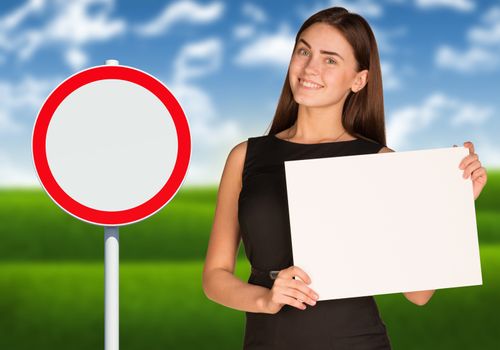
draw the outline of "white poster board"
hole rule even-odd
[[[302,160],[286,161],[285,168],[294,264],[307,272],[313,281],[309,286],[319,294],[319,300],[334,299],[423,290],[477,285],[481,285],[482,281],[474,202],[471,178],[463,179],[459,163],[469,152],[463,147],[437,149]]]

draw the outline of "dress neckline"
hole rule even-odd
[[[306,146],[328,145],[337,144],[343,144],[347,143],[354,142],[361,140],[360,138],[353,139],[351,140],[337,141],[333,141],[318,143],[304,144],[306,143],[299,143],[282,139],[273,134],[274,135],[268,135],[273,139],[279,142],[291,144],[295,145]]]

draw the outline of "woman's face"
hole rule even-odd
[[[289,80],[294,99],[299,104],[311,107],[325,107],[334,105],[345,99],[351,90],[357,91],[364,86],[367,70],[357,73],[355,69],[357,65],[352,48],[348,42],[336,28],[324,23],[315,23],[302,32],[291,58],[289,69]]]

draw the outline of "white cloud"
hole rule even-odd
[[[482,165],[486,167],[487,171],[492,169],[489,168],[494,168],[498,169],[500,166],[500,147],[490,139],[485,137],[481,137],[476,140],[472,140],[474,145],[475,151],[479,156]]]
[[[475,3],[470,0],[416,0],[417,7],[427,9],[427,8],[446,7],[455,10],[465,12],[473,11],[475,8]]]
[[[37,79],[31,76],[27,76],[18,82],[13,83],[8,81],[0,81],[0,133],[9,134],[24,132],[25,128],[22,120],[18,117],[28,115],[32,116],[34,121],[36,114],[51,90],[61,81],[57,78],[53,79]]]
[[[0,31],[10,30],[14,29],[20,25],[24,20],[32,14],[41,12],[44,8],[46,3],[44,0],[30,0],[25,3],[19,7],[10,12],[6,15],[0,19]]]
[[[181,48],[174,65],[173,83],[168,86],[179,101],[189,121],[193,149],[191,162],[185,179],[186,184],[214,184],[219,182],[225,159],[231,148],[243,139],[243,132],[236,120],[226,120],[219,118],[217,109],[209,93],[197,86],[194,80],[217,72],[220,68],[223,49],[221,39],[212,38],[187,44]]]
[[[245,3],[243,6],[242,10],[243,14],[244,14],[249,17],[256,22],[263,22],[267,21],[267,16],[265,12],[259,7],[254,4],[250,3]]]
[[[181,48],[180,52],[176,59],[174,64],[175,74],[175,81],[179,81],[183,82],[192,78],[200,77],[211,73],[219,69],[222,59],[222,43],[220,39],[213,38],[197,42],[188,44]],[[197,61],[197,64],[193,64],[192,61]]]
[[[48,79],[40,79],[30,76],[26,76],[18,82],[0,81],[0,108],[10,111],[10,110],[18,108],[30,108],[36,110],[38,110],[49,93],[53,89],[62,81],[59,77]]]
[[[481,107],[477,105],[469,104],[463,104],[457,112],[451,121],[451,126],[460,126],[466,124],[477,125],[481,125],[493,115],[495,110],[491,107]]]
[[[489,9],[486,13],[482,18],[482,25],[472,28],[468,31],[467,35],[467,39],[471,42],[478,45],[496,45],[500,44],[500,7],[496,6]]]
[[[254,36],[255,36],[255,27],[252,25],[239,25],[235,27],[233,31],[233,36],[237,39],[241,39],[239,40],[250,38]]]
[[[375,36],[379,53],[393,53],[402,49],[396,48],[392,42],[391,42],[393,38],[396,38],[405,36],[407,32],[407,28],[403,27],[395,28],[390,29],[386,28],[383,29],[372,24],[370,25]]]
[[[397,90],[401,88],[401,82],[399,78],[397,73],[395,71],[394,66],[391,62],[385,61],[381,61],[381,65],[383,82],[383,86],[384,90]]]
[[[12,116],[7,113],[6,112],[3,108],[0,108],[0,133],[16,133],[20,131],[21,130],[21,126],[12,118]]]
[[[126,21],[119,19],[111,18],[111,13],[114,7],[114,0],[76,0],[70,1],[54,0],[47,2],[33,0],[12,11],[0,20],[4,25],[0,27],[0,49],[15,53],[20,60],[28,60],[41,48],[49,46],[63,46],[67,62],[74,68],[77,61],[83,62],[84,53],[82,47],[87,44],[98,41],[107,41],[125,32],[126,28]],[[49,14],[42,20],[42,24],[34,27],[27,24],[21,28],[17,28],[22,21],[26,21],[42,9]]]
[[[436,52],[435,59],[436,66],[446,69],[451,69],[459,72],[466,73],[492,71],[500,67],[500,6],[492,6],[481,18],[481,22],[467,31],[466,37],[469,43],[468,47],[462,50],[455,49],[447,45],[441,45]]]
[[[387,128],[387,133],[388,143],[393,147],[397,149],[405,145],[409,140],[411,134],[427,128],[438,119],[447,119],[452,126],[457,126],[465,124],[481,124],[494,114],[494,108],[487,106],[485,107],[471,103],[461,101],[461,100],[449,97],[442,93],[436,92],[427,97],[420,106],[410,105],[395,111],[390,117]]]
[[[292,53],[295,36],[290,31],[287,25],[282,25],[276,34],[265,34],[261,35],[240,50],[234,61],[237,65],[244,66],[267,65],[278,66],[282,67],[288,65]]]
[[[165,33],[174,24],[182,21],[195,24],[205,24],[214,22],[222,16],[224,9],[224,4],[221,2],[215,2],[205,5],[199,4],[193,1],[188,0],[184,1],[180,1],[167,5],[160,14],[149,22],[136,26],[135,30],[139,35],[146,36],[156,36]]]
[[[13,187],[11,186],[20,187],[38,187],[40,186],[35,172],[33,168],[29,166],[21,166],[20,162],[15,162],[4,152],[0,151],[0,187]]]
[[[88,58],[86,54],[78,48],[71,48],[66,52],[65,56],[65,59],[68,64],[76,71],[76,70],[80,69],[86,65],[88,61]]]
[[[497,55],[483,48],[475,46],[468,48],[465,52],[461,52],[448,46],[444,45],[439,47],[436,53],[435,60],[437,66],[446,69],[450,69],[462,72],[463,73],[470,73],[478,71],[489,71],[494,69],[498,66],[499,60]]]
[[[82,45],[94,41],[106,41],[124,32],[126,23],[122,20],[108,18],[114,6],[114,0],[80,0],[78,1],[71,1],[67,3],[47,26],[46,31],[48,37],[56,41],[60,41],[70,43],[74,45]],[[90,7],[97,4],[102,5],[97,12],[90,14]],[[95,11],[95,6],[91,8]]]
[[[30,155],[29,148],[30,148],[29,141],[31,137],[31,133],[35,118],[43,102],[48,95],[57,85],[62,80],[58,78],[44,79],[39,79],[31,76],[27,76],[16,82],[0,81],[0,139],[4,140],[13,139],[24,139],[28,141],[23,144],[24,151],[19,155],[19,146],[15,146],[6,142],[2,144],[0,151],[0,186],[38,186],[38,181],[34,172],[31,158],[24,155]]]

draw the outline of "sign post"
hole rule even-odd
[[[119,350],[119,228],[116,226],[104,226],[105,257],[104,261],[105,299],[105,350]],[[120,63],[116,60],[106,60],[105,65],[117,65]]]
[[[149,74],[134,68],[119,65],[117,60],[107,60],[106,65],[93,67],[77,73],[68,78],[51,92],[40,109],[33,128],[32,149],[34,167],[41,185],[52,200],[62,209],[79,220],[104,227],[105,237],[105,350],[115,350],[119,349],[119,226],[141,221],[159,211],[175,196],[185,179],[191,155],[191,140],[188,121],[180,105],[164,84]]]

